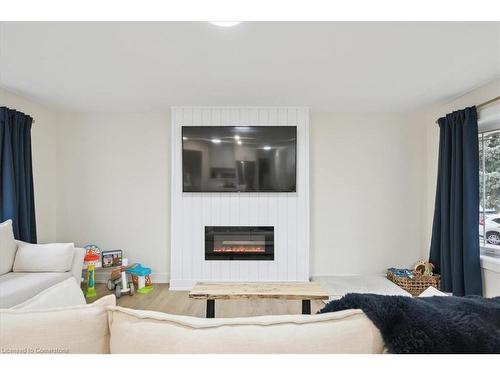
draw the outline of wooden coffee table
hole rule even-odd
[[[231,300],[244,299],[271,299],[298,300],[302,300],[302,314],[311,314],[311,300],[325,300],[329,298],[327,293],[318,282],[268,282],[264,283],[258,282],[236,283],[231,282],[217,283],[208,283],[200,282],[195,285],[188,295],[192,299],[207,299],[206,318],[215,318],[215,299]]]

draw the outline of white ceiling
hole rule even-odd
[[[221,28],[205,22],[123,23],[4,23],[0,24],[0,86],[64,109],[87,111],[161,111],[175,105],[303,105],[319,111],[403,111],[415,109],[439,101],[446,101],[500,76],[500,23],[378,23],[244,22],[233,28]]]

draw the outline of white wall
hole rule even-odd
[[[421,234],[423,227],[423,215],[425,180],[425,134],[413,115],[377,114],[332,114],[325,113],[311,115],[310,136],[311,223],[311,275],[372,274],[382,273],[389,266],[410,266],[421,257],[422,250]]]
[[[1,102],[32,115],[37,120],[33,130],[33,145],[38,226],[40,241],[72,241],[81,246],[93,241],[104,248],[122,248],[131,261],[139,261],[153,268],[156,281],[168,281],[170,262],[170,115],[166,113],[133,114],[63,113],[56,116],[55,112],[2,90]],[[421,234],[427,220],[425,210],[425,133],[415,125],[415,116],[384,114],[374,115],[321,113],[310,116],[311,249],[310,270],[312,275],[339,274],[370,274],[382,272],[386,267],[394,265],[409,266],[425,252],[426,245]]]
[[[313,113],[310,120],[311,246],[310,270],[312,275],[381,273],[387,266],[409,266],[417,259],[428,256],[434,201],[439,133],[434,119],[451,111],[482,102],[500,95],[500,81],[497,80],[448,103],[433,106],[413,114],[351,114]],[[39,241],[75,241],[80,246],[92,241],[106,248],[123,248],[132,261],[140,261],[153,268],[158,280],[168,280],[170,255],[169,212],[170,115],[166,113],[128,114],[99,114],[63,113],[58,116],[56,110],[0,89],[0,103],[27,113],[35,118],[33,129],[33,154],[37,221]]]
[[[354,114],[312,113],[310,121],[310,182],[311,238],[310,267],[311,275],[340,274],[369,274],[380,273],[390,266],[410,266],[418,259],[428,257],[434,202],[439,134],[435,119],[451,111],[482,102],[500,95],[500,81],[495,81],[446,104],[436,105],[415,113],[403,114]],[[60,194],[58,201],[58,239],[85,243],[93,241],[105,247],[123,247],[133,261],[140,260],[162,275],[168,273],[170,256],[169,205],[170,116],[166,114],[123,115],[103,114],[66,114],[61,117],[58,139],[58,187]],[[128,166],[137,166],[150,162],[152,170],[140,170],[135,180],[132,174],[124,176]],[[131,200],[130,216],[120,207],[128,202],[130,195],[144,195],[144,206]],[[51,192],[46,188],[37,201],[53,202]],[[87,179],[96,180],[94,187],[86,189],[80,182]],[[38,176],[46,182],[52,181],[54,174],[46,167],[47,176]],[[43,128],[47,130],[45,138],[50,139],[51,128]],[[125,189],[114,189],[121,184]]]
[[[56,173],[56,143],[57,119],[55,110],[31,100],[25,98],[0,88],[0,105],[15,109],[33,117],[35,122],[32,126],[32,152],[35,196],[35,209],[37,225],[37,236],[38,242],[51,242],[56,240],[56,207],[57,187],[56,182],[57,178]]]
[[[409,266],[423,254],[422,238],[425,190],[424,152],[425,132],[416,125],[413,116],[388,114],[368,115],[323,113],[311,115],[310,132],[311,274],[369,274],[380,273],[390,266]],[[94,242],[106,248],[123,248],[132,261],[140,261],[149,266],[163,279],[168,272],[170,255],[169,212],[169,164],[170,143],[169,128],[170,118],[168,114],[147,115],[87,114],[67,113],[60,116],[58,138],[58,239],[62,241],[75,241],[79,244]],[[144,202],[134,201],[135,196],[143,196]],[[150,164],[150,170],[141,167]]]
[[[122,249],[131,262],[140,262],[152,269],[154,282],[168,281],[169,259],[169,202],[170,118],[168,113],[128,114],[92,114],[64,113],[59,116],[59,125],[57,141],[57,173],[58,177],[57,218],[57,237],[59,241],[70,241],[80,245],[95,243],[105,249]]]

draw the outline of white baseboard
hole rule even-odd
[[[179,280],[171,279],[169,283],[169,290],[176,291],[190,291],[199,280]]]
[[[170,274],[168,273],[152,273],[152,279],[153,283],[162,284],[168,284],[170,280]]]
[[[372,274],[368,275],[355,274],[351,273],[338,273],[334,274],[314,274],[310,275],[309,279],[311,280],[315,278],[334,277],[341,277],[360,276],[372,276]]]
[[[170,277],[169,273],[164,272],[166,273],[152,273],[152,275],[151,275],[153,283],[158,284],[168,284],[169,282]],[[99,270],[99,271],[95,273],[96,283],[106,283],[110,276],[111,271],[107,271]],[[86,275],[84,272],[84,277],[86,277]]]

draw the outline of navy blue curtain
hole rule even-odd
[[[32,118],[20,112],[4,107],[0,107],[0,223],[11,218],[13,222],[14,237],[19,240],[36,243],[36,229],[31,147],[31,132]]]
[[[480,266],[479,232],[478,228],[479,218],[479,154],[477,114],[475,106],[446,115],[438,120],[440,131],[438,171],[437,185],[430,254],[430,260],[435,266],[437,271],[441,276],[441,289],[446,292],[452,292],[455,296],[472,295],[482,295],[482,288]]]

